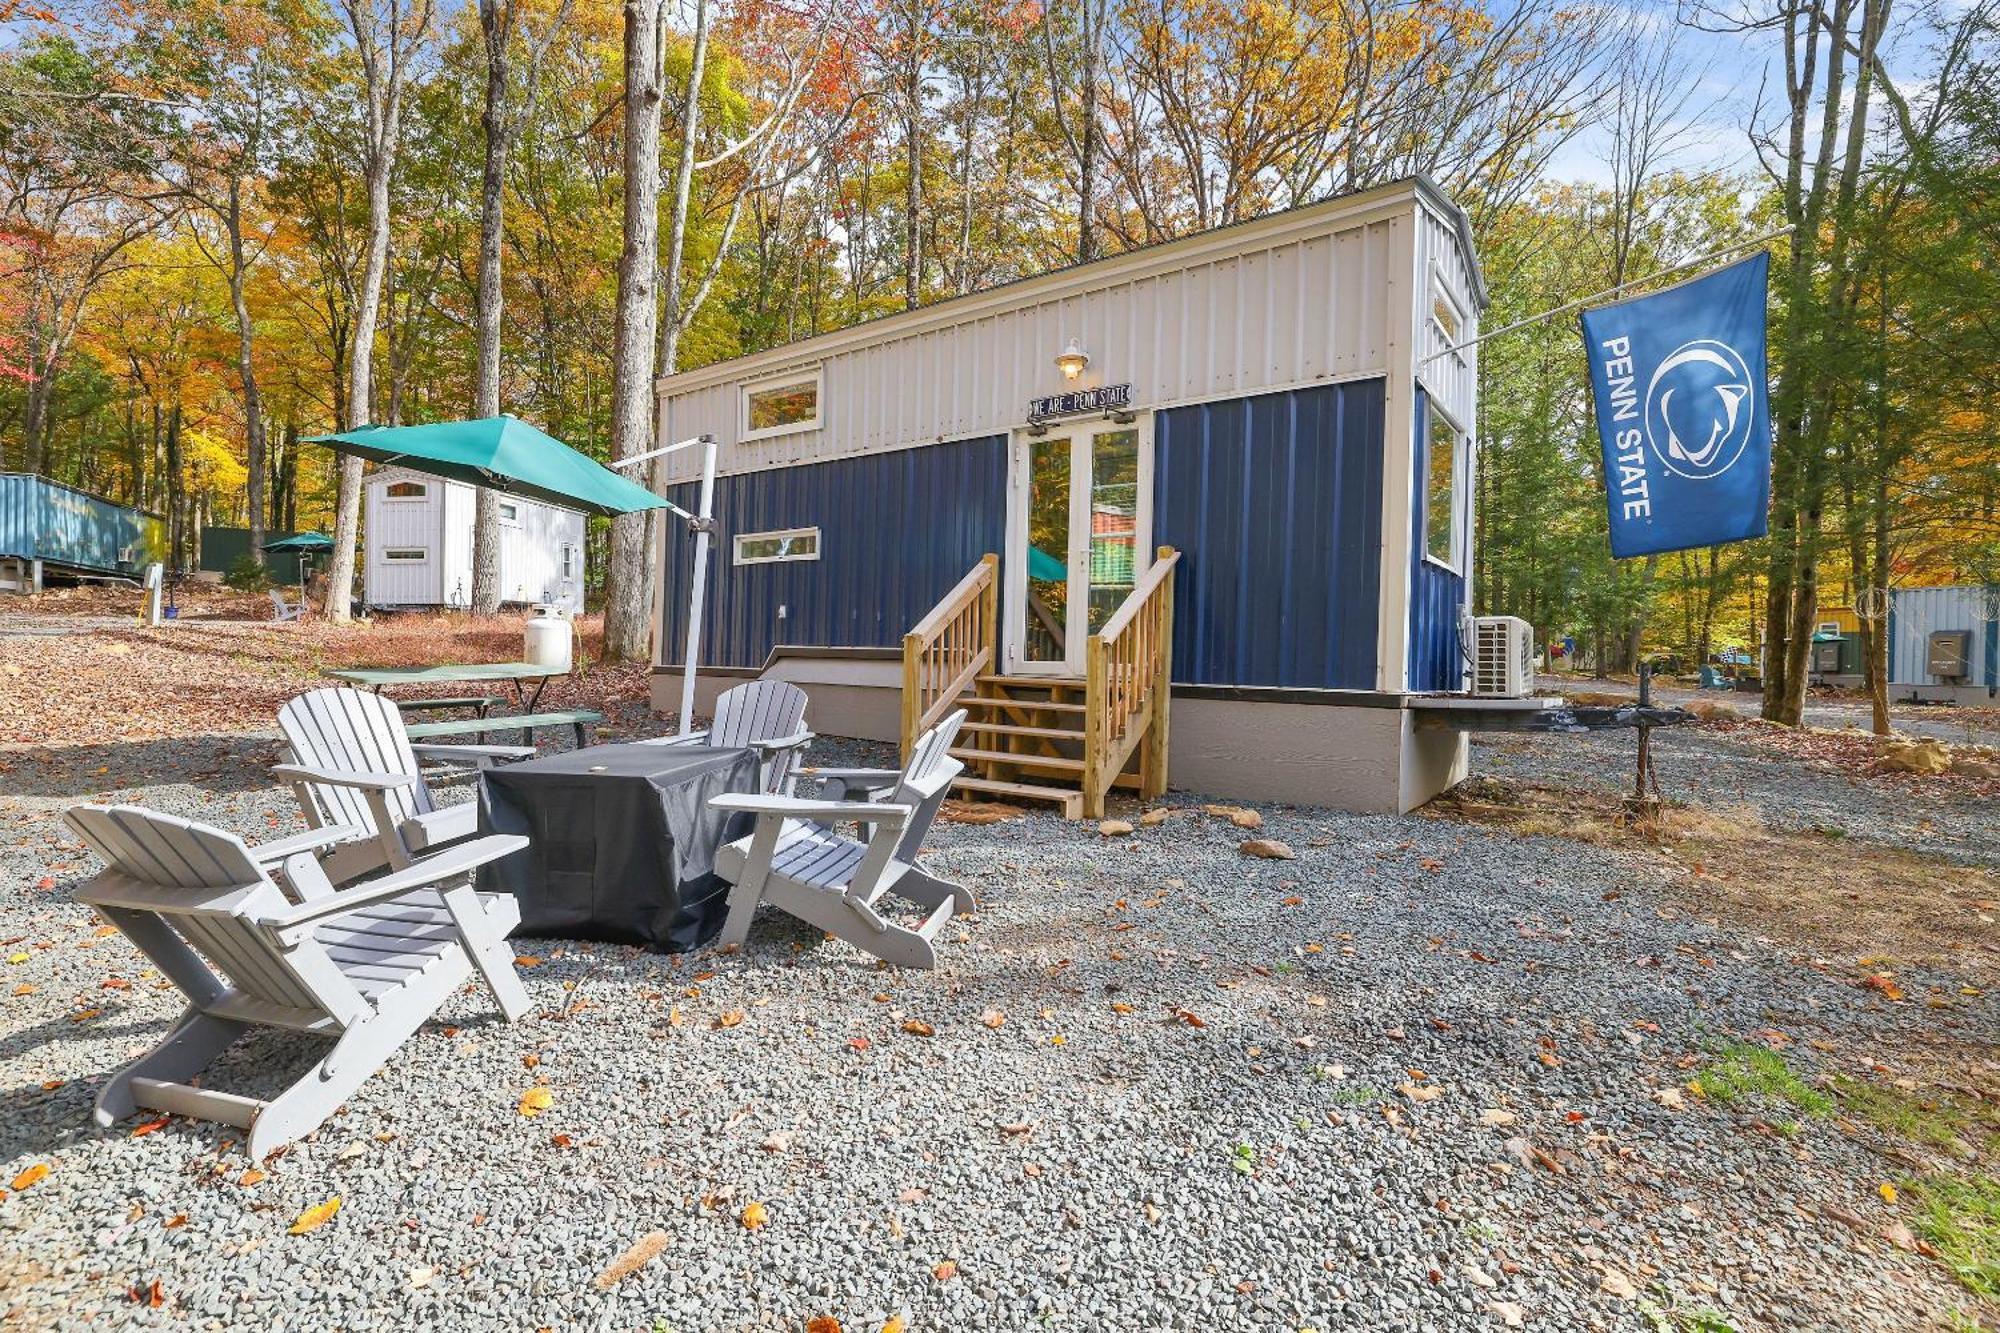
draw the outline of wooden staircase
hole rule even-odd
[[[964,792],[996,799],[1053,804],[1068,818],[1102,818],[1106,797],[1114,787],[1127,787],[1149,797],[1163,793],[1166,783],[1173,573],[1179,553],[1165,546],[1124,603],[1087,645],[1085,678],[998,674],[999,557],[988,554],[904,640],[902,738],[905,755],[915,738],[956,707],[969,713],[953,753],[967,768],[955,785]]]

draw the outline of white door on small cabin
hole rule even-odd
[[[365,592],[369,606],[419,606],[439,604],[441,589],[444,483],[438,479],[406,474],[393,474],[372,480],[367,528]]]
[[[1085,643],[1121,606],[1151,562],[1152,421],[1149,413],[1130,423],[1090,421],[1050,425],[1043,435],[1018,430],[1012,438],[1005,575],[1003,655],[1006,670],[1016,674],[1079,677],[1085,672]]]

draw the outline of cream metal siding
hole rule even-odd
[[[368,476],[364,542],[367,602],[376,606],[444,606],[462,609],[471,605],[473,531],[476,514],[476,492],[472,486],[398,468],[380,470]],[[580,613],[583,608],[584,515],[518,497],[503,496],[504,502],[517,507],[517,519],[501,521],[500,574],[503,603],[550,602]],[[389,500],[385,493],[389,483],[414,480],[429,488],[422,500]],[[429,554],[424,562],[389,562],[383,556],[388,548],[423,547]],[[562,547],[573,547],[572,576],[566,587],[562,575]]]
[[[671,442],[712,431],[720,442],[720,472],[730,474],[999,433],[1026,424],[1029,399],[1071,388],[1130,383],[1133,407],[1142,410],[1407,371],[1409,348],[1395,346],[1395,329],[1408,323],[1413,282],[1392,280],[1419,246],[1414,233],[1430,223],[1418,186],[1403,184],[1118,256],[665,379],[660,384],[660,439]],[[824,373],[819,428],[742,442],[741,387],[816,368]],[[1074,386],[1063,381],[1052,360],[1072,336],[1090,354],[1089,368]],[[699,450],[686,450],[664,461],[664,481],[681,482],[698,476]]]

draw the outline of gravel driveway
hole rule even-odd
[[[891,973],[788,919],[765,915],[742,954],[667,958],[618,947],[519,940],[536,1012],[510,1027],[476,993],[460,996],[313,1138],[266,1164],[253,1185],[234,1130],[179,1120],[143,1137],[88,1125],[95,1083],[159,1033],[178,1006],[134,951],[67,900],[88,859],[63,841],[53,813],[76,799],[111,796],[219,822],[255,840],[293,827],[288,798],[264,779],[262,742],[214,738],[1,755],[0,938],[8,939],[1,1044],[0,1185],[35,1162],[51,1173],[0,1203],[0,1300],[19,1325],[185,1328],[802,1329],[816,1316],[871,1333],[897,1315],[912,1329],[1897,1329],[1943,1326],[1970,1300],[1939,1266],[1880,1239],[1896,1215],[1877,1190],[1894,1168],[1824,1118],[1789,1124],[1703,1105],[1679,1091],[1718,1042],[1776,1028],[1808,1079],[1837,1059],[1934,1019],[1859,989],[1772,942],[1673,909],[1639,856],[1426,818],[1361,817],[1265,806],[1266,833],[1297,849],[1291,862],[1244,858],[1238,831],[1181,797],[1166,824],[1119,840],[1048,817],[937,829],[932,864],[982,900],[933,973]],[[1893,841],[1921,814],[1892,792],[1764,766],[1725,737],[1692,732],[1662,741],[1666,784]],[[1630,739],[1510,738],[1476,751],[1481,769],[1617,781]],[[216,1084],[267,1085],[312,1051],[264,1036],[240,1046]],[[2000,864],[1991,810],[1928,811],[1965,863]],[[665,1249],[605,1292],[592,1278],[655,1229]],[[1991,997],[1970,1001],[1952,1020],[1990,1035],[2000,1016]],[[339,1214],[309,1235],[286,1234],[300,1212],[337,1195]],[[540,1083],[554,1104],[531,1120],[516,1102]],[[754,1231],[739,1220],[752,1201],[769,1214]]]

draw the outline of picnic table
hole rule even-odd
[[[431,684],[499,682],[513,685],[517,703],[524,712],[532,712],[549,679],[569,671],[527,662],[502,662],[498,663],[450,664],[423,667],[373,667],[329,668],[323,671],[325,676],[372,689],[378,694],[387,686]]]

